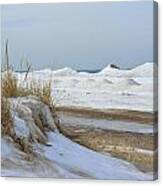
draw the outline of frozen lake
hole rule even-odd
[[[121,109],[136,110],[141,111],[152,112],[157,109],[153,107],[154,103],[153,101],[155,98],[154,89],[154,83],[156,83],[157,77],[152,77],[154,76],[153,72],[156,67],[153,63],[146,63],[130,70],[119,70],[113,68],[109,65],[98,73],[78,72],[68,67],[54,71],[46,69],[39,71],[30,72],[28,75],[27,81],[23,82],[21,81],[24,77],[25,73],[16,73],[19,80],[26,86],[27,86],[28,82],[34,80],[40,82],[45,82],[50,80],[52,83],[52,94],[55,100],[57,106],[68,106],[86,107],[102,109],[112,109],[110,108]]]

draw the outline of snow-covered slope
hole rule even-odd
[[[84,177],[100,179],[120,179],[141,180],[151,180],[153,176],[146,174],[142,173],[139,171],[132,165],[131,164],[113,157],[100,154],[100,153],[93,151],[75,143],[65,137],[61,134],[49,133],[48,136],[52,146],[50,147],[46,147],[44,148],[44,152],[46,157],[54,162],[58,163],[60,166],[65,168],[65,169]]]
[[[86,148],[73,142],[61,134],[55,132],[51,132],[47,134],[49,142],[49,146],[35,144],[34,147],[37,154],[36,158],[32,159],[32,161],[25,161],[26,154],[22,152],[16,148],[12,142],[6,138],[2,138],[2,164],[1,175],[4,176],[30,177],[42,177],[65,178],[82,178],[105,179],[111,179],[144,180],[152,180],[153,178],[152,174],[146,174],[141,172],[137,169],[131,164],[125,161],[117,159],[107,155],[107,156]]]

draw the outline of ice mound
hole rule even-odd
[[[67,76],[76,75],[77,73],[77,72],[69,67],[66,67],[61,69],[55,70],[49,69],[45,69],[37,71],[35,71],[33,72],[37,75],[39,75],[39,77],[46,77],[54,75],[59,76]]]
[[[111,67],[110,63],[109,65],[99,72],[99,74],[108,75],[113,75],[117,74],[117,73],[119,70],[115,68]]]
[[[153,77],[154,73],[156,74],[157,70],[157,65],[153,63],[148,62],[142,65],[140,65],[130,70],[122,70],[112,67],[113,66],[109,64],[108,66],[98,73],[101,75],[105,75],[113,77]]]
[[[67,76],[76,75],[77,73],[77,72],[69,67],[65,67],[65,68],[54,71],[53,74],[59,76]]]
[[[102,70],[97,74],[102,75],[113,77],[117,77],[126,76],[128,71],[126,70],[121,70],[117,68],[112,67],[112,65],[110,64]]]
[[[152,63],[146,63],[142,65],[140,65],[136,67],[130,71],[130,74],[135,77],[152,77],[154,72],[154,70],[155,72],[157,68],[156,64]]]

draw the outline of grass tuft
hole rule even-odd
[[[48,81],[43,83],[39,83],[33,80],[27,81],[28,75],[32,65],[28,65],[27,72],[26,72],[24,80],[22,79],[21,83],[20,81],[19,81],[14,73],[12,66],[11,67],[9,63],[8,46],[8,42],[6,42],[6,66],[5,71],[1,73],[1,131],[3,135],[7,135],[11,137],[15,142],[15,143],[19,145],[21,149],[25,152],[31,152],[31,147],[29,147],[25,141],[16,137],[15,135],[12,116],[11,111],[9,98],[23,97],[33,95],[33,96],[37,96],[44,104],[48,105],[52,113],[55,109],[54,99],[53,99],[51,90],[51,81]],[[25,82],[27,86],[23,86],[23,82]]]
[[[10,110],[10,104],[8,100],[8,99],[3,96],[2,95],[1,102],[1,130],[2,134],[6,135],[13,136],[13,127],[12,116]]]
[[[7,98],[11,97],[15,97],[16,96],[18,92],[17,93],[18,87],[18,83],[16,78],[13,73],[13,72],[8,69],[6,72],[5,71],[2,77],[2,80],[1,85],[2,95]]]
[[[8,70],[3,74],[2,78],[1,85],[2,94],[4,98],[19,97],[23,97],[31,95],[36,96],[45,104],[49,106],[49,108],[53,111],[55,108],[55,104],[53,96],[52,98],[51,85],[51,80],[48,81],[43,83],[39,83],[34,80],[29,81],[26,87],[23,87],[18,81],[18,80],[14,74],[14,72],[10,70]]]
[[[54,99],[52,95],[51,86],[51,80],[48,81],[43,83],[39,83],[33,80],[31,80],[26,89],[28,95],[33,95],[38,97],[44,104],[48,105],[52,112],[53,111],[55,110],[55,104]]]

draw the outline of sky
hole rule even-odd
[[[2,54],[6,38],[9,42],[9,52],[10,62],[15,69],[20,69],[20,63],[27,59],[32,65],[33,69],[38,69],[48,68],[57,69],[67,66],[77,70],[82,69],[92,70],[101,69],[112,63],[124,68],[131,68],[144,63],[153,61],[153,5],[152,1],[140,2],[121,2],[79,3],[39,4],[5,5],[1,6],[1,40]]]

